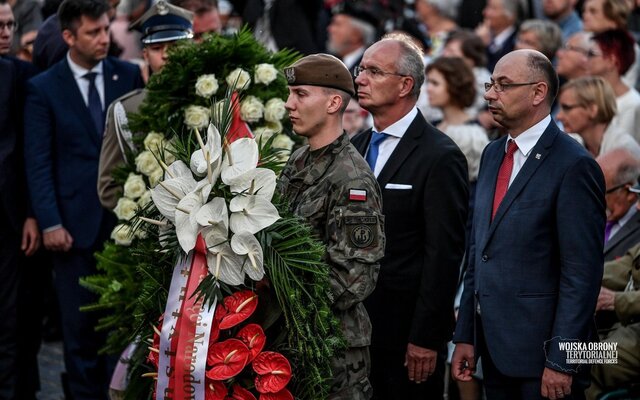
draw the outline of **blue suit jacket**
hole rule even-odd
[[[545,367],[572,373],[578,372],[574,365],[566,365],[566,355],[558,349],[558,340],[588,340],[593,332],[593,317],[602,276],[604,226],[605,222],[604,177],[598,165],[577,142],[559,130],[553,120],[532,150],[522,168],[509,188],[492,222],[491,213],[497,174],[505,152],[506,137],[493,142],[486,148],[482,158],[476,193],[476,208],[470,242],[469,261],[454,342],[475,343],[476,303],[480,304],[482,324],[487,348],[497,368],[506,376],[540,378]]]
[[[27,177],[34,212],[42,230],[62,223],[74,239],[73,247],[88,248],[93,244],[100,230],[104,215],[104,211],[99,201],[96,188],[97,182],[99,158],[102,141],[102,132],[97,132],[76,82],[65,58],[28,82],[25,118],[25,153]],[[104,59],[105,107],[118,97],[143,85],[139,68],[135,65],[110,58]]]

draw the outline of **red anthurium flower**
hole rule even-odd
[[[245,320],[254,312],[257,307],[257,295],[251,291],[247,290],[234,293],[230,296],[227,296],[223,301],[228,314],[222,317],[220,324],[220,329],[228,329],[233,327]]]
[[[163,316],[162,314],[159,320],[159,326],[156,328],[154,328],[154,332],[152,345],[149,348],[150,351],[146,361],[150,363],[157,369],[159,360],[160,342],[160,333],[162,328]]]
[[[266,342],[266,336],[261,326],[257,324],[248,324],[241,329],[236,336],[239,339],[249,348],[250,352],[249,363],[262,351]]]
[[[249,391],[237,384],[234,384],[232,388],[233,393],[228,395],[225,399],[226,400],[256,400],[255,396]]]
[[[207,379],[205,390],[205,400],[224,400],[228,394],[228,390],[222,382],[218,381],[209,380]]]
[[[293,395],[286,389],[284,389],[280,391],[275,393],[261,393],[259,399],[262,400],[294,400],[294,399]]]
[[[228,339],[223,342],[219,342],[214,344],[209,348],[207,360],[207,364],[212,367],[206,374],[207,377],[214,380],[223,380],[228,379],[238,374],[247,365],[250,352],[246,345],[237,339]]]
[[[289,382],[291,378],[291,367],[289,361],[282,354],[268,351],[259,354],[254,360],[252,365],[254,370],[258,375],[255,379],[256,390],[261,393],[275,393],[281,391]]]

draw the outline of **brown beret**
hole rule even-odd
[[[314,54],[302,58],[283,70],[289,86],[306,85],[319,86],[338,89],[344,91],[352,96],[356,95],[352,76],[343,62],[331,55],[327,54]]]

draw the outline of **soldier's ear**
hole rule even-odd
[[[328,98],[328,102],[327,111],[328,114],[333,114],[339,112],[342,107],[343,103],[342,97],[338,94],[336,94],[332,93]]]

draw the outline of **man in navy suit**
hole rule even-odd
[[[79,307],[95,301],[95,296],[78,284],[79,278],[95,273],[94,251],[99,250],[115,224],[114,217],[100,205],[96,189],[99,157],[104,127],[104,110],[117,97],[143,85],[139,67],[107,57],[109,42],[109,6],[104,0],[65,0],[58,11],[63,37],[69,48],[66,57],[46,71],[31,79],[28,84],[25,120],[25,153],[28,184],[35,215],[43,231],[43,242],[46,248],[54,252],[55,285],[59,299],[62,318],[65,358],[69,387],[74,399],[106,399],[111,366],[105,356],[98,356],[97,352],[104,342],[104,335],[94,332],[97,318],[95,314],[79,312]]]
[[[353,143],[372,168],[383,193],[383,209],[387,242],[376,289],[364,303],[372,323],[371,359],[372,363],[371,381],[375,399],[441,399],[444,387],[444,363],[446,356],[446,343],[451,339],[454,321],[453,304],[464,247],[468,200],[468,184],[466,158],[451,139],[426,122],[415,104],[426,73],[421,52],[407,37],[390,36],[384,38],[367,49],[357,70],[358,97],[360,105],[372,113],[375,127],[353,138]]]
[[[584,365],[567,364],[567,354],[559,348],[562,341],[584,342],[595,337],[593,318],[602,276],[605,214],[604,177],[595,160],[576,142],[558,129],[549,115],[558,87],[558,78],[549,60],[539,52],[532,50],[519,50],[508,54],[497,63],[485,96],[494,119],[507,130],[508,135],[488,145],[483,155],[477,185],[475,214],[469,248],[469,261],[454,340],[457,345],[452,360],[452,377],[462,381],[470,381],[477,355],[481,356],[487,399],[538,399],[583,398],[586,385]]]

